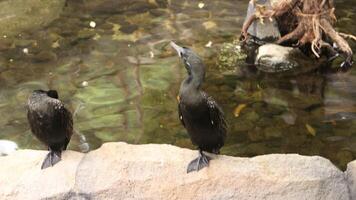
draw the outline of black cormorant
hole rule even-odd
[[[73,133],[73,125],[72,114],[64,106],[62,102],[58,99],[58,95],[57,91],[53,90],[46,91],[40,90],[35,90],[28,99],[27,107],[28,109],[27,117],[31,128],[32,133],[43,143],[48,146],[49,152],[46,157],[42,164],[41,169],[45,169],[46,168],[54,165],[61,160],[61,154],[63,150],[66,150],[68,144]]]
[[[218,154],[225,141],[227,129],[227,126],[221,109],[214,99],[200,89],[205,77],[205,67],[202,61],[197,54],[196,54],[189,48],[179,46],[173,42],[171,42],[171,46],[176,50],[183,62],[188,74],[187,78],[181,83],[179,94],[179,103],[178,107],[179,117],[181,122],[188,132],[193,144],[197,146],[200,154],[198,158],[190,162],[187,169],[187,173],[194,171],[198,171],[204,167],[208,166],[210,158],[202,152],[204,151],[217,154]]]

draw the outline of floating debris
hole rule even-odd
[[[88,82],[87,81],[83,81],[82,84],[83,87],[87,87],[88,86]]]
[[[198,5],[199,8],[201,9],[205,7],[205,4],[202,2],[201,1]]]
[[[28,48],[24,48],[23,51],[24,54],[28,54],[29,53],[29,49]]]
[[[237,106],[234,110],[234,112],[233,112],[235,117],[239,117],[239,116],[241,112],[247,105],[245,104],[241,104]]]
[[[97,33],[96,33],[94,37],[93,36],[93,40],[97,40],[101,38],[101,35]]]
[[[203,25],[205,29],[209,30],[210,29],[216,28],[217,26],[217,24],[213,21],[207,21],[202,24]]]
[[[305,125],[308,132],[310,134],[313,136],[316,136],[316,131],[311,125],[307,124]]]
[[[153,51],[150,51],[150,58],[154,58],[155,56]]]
[[[90,21],[89,25],[91,28],[95,28],[96,26],[96,22],[94,21]]]
[[[211,41],[210,41],[204,46],[208,48],[212,47],[213,42]]]
[[[54,44],[53,42],[51,46],[53,48],[59,48],[60,46],[58,39],[56,42],[55,40]]]

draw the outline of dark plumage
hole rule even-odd
[[[39,90],[35,90],[28,99],[27,105],[28,109],[27,117],[31,128],[32,133],[44,144],[48,146],[49,152],[42,164],[41,169],[45,169],[46,168],[54,165],[61,160],[61,152],[66,149],[69,142],[71,138],[73,131],[73,125],[72,114],[64,106],[62,102],[58,99],[58,95],[57,91],[52,90],[48,91]]]
[[[201,90],[201,84],[203,83],[205,75],[205,67],[201,59],[193,51],[188,48],[179,46],[172,42],[171,41],[171,46],[175,49],[182,60],[189,76],[181,83],[179,94],[179,103],[178,107],[179,117],[183,125],[187,130],[193,144],[198,147],[200,154],[198,158],[194,160],[188,165],[187,172],[196,171],[208,166],[210,158],[203,153],[203,151],[218,154],[220,149],[224,145],[225,137],[226,139],[227,126],[221,109],[211,96],[210,98],[206,93]]]

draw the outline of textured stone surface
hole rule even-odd
[[[71,151],[65,152],[62,157],[62,161],[58,163],[55,167],[49,168],[46,170],[41,170],[41,165],[47,153],[44,151],[21,150],[4,157],[0,157],[0,189],[0,193],[1,199],[39,199],[49,197],[55,197],[58,199],[62,199],[75,185],[77,169],[79,162],[83,159],[83,154]]]
[[[344,173],[346,174],[349,187],[351,198],[352,200],[356,200],[356,161],[352,161],[354,162],[349,163],[347,169],[348,170]]]
[[[2,0],[0,3],[0,26],[5,28],[0,28],[0,35],[14,35],[19,33],[22,31],[31,30],[48,25],[51,22],[58,17],[64,6],[65,0]]]
[[[123,143],[107,143],[97,150],[84,154],[68,151],[63,154],[63,160],[57,165],[52,168],[40,171],[40,165],[46,153],[42,151],[19,151],[6,157],[0,157],[0,163],[7,163],[0,166],[0,196],[4,199],[33,199],[44,198],[61,199],[65,198],[82,199],[216,199],[298,199],[349,200],[349,193],[347,183],[343,173],[325,159],[320,157],[308,157],[296,155],[269,155],[252,158],[238,158],[226,156],[218,156],[211,162],[209,167],[197,172],[186,174],[186,165],[197,156],[197,152],[168,145],[130,145]]]

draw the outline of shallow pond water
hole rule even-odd
[[[272,153],[297,153],[305,155],[320,155],[330,159],[341,168],[356,157],[356,69],[344,74],[323,74],[317,73],[301,75],[297,77],[284,77],[268,75],[252,70],[244,64],[235,68],[217,68],[217,56],[223,42],[231,42],[238,36],[244,17],[248,0],[208,0],[200,1],[160,0],[146,1],[142,0],[126,1],[103,0],[73,1],[68,1],[60,17],[45,28],[20,33],[12,37],[3,38],[0,47],[0,138],[15,141],[21,148],[46,149],[31,134],[27,123],[25,105],[28,96],[33,89],[58,89],[60,97],[75,114],[74,121],[77,132],[70,144],[69,149],[80,150],[80,145],[84,142],[88,143],[91,150],[98,148],[103,142],[122,141],[135,144],[156,143],[165,143],[194,149],[177,116],[177,96],[180,83],[186,74],[179,60],[167,43],[172,40],[193,48],[204,60],[207,66],[207,78],[203,88],[219,102],[225,112],[229,126],[228,140],[220,153],[237,156],[253,156]],[[336,1],[339,31],[356,33],[355,15],[356,9],[352,0]],[[354,50],[356,45],[350,42]]]

